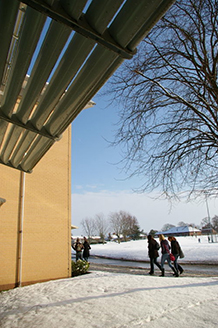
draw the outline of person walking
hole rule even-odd
[[[149,274],[152,275],[154,274],[154,263],[162,272],[161,268],[161,265],[157,262],[157,258],[159,257],[158,249],[159,251],[160,246],[156,240],[150,235],[148,235],[148,255],[150,259],[150,270]]]
[[[178,263],[178,259],[180,256],[181,252],[181,248],[178,242],[174,236],[169,236],[168,239],[170,241],[171,245],[171,251],[175,258],[174,262],[174,266],[178,273],[179,271],[180,273],[181,275],[184,271],[182,267]]]
[[[164,235],[160,234],[159,237],[161,248],[162,255],[161,258],[161,268],[162,272],[161,276],[165,276],[164,264],[166,260],[169,266],[175,274],[176,277],[179,277],[178,272],[174,267],[171,262],[170,255],[170,246],[168,242],[165,238]]]
[[[81,243],[79,237],[78,239],[77,237],[76,242],[73,247],[73,248],[76,252],[76,261],[80,260],[78,259],[82,260],[82,254],[83,244]]]
[[[86,237],[84,237],[83,248],[83,257],[86,262],[88,262],[88,257],[89,259],[90,254],[89,250],[91,249],[90,245]]]

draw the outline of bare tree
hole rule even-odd
[[[88,237],[89,238],[95,234],[95,224],[93,219],[91,218],[86,218],[81,221],[81,224],[83,228],[83,230]]]
[[[164,17],[153,29],[148,37],[144,39],[139,48],[138,53],[131,61],[125,63],[114,77],[110,84],[110,88],[114,98],[122,102],[123,108],[120,112],[120,125],[113,144],[124,146],[123,167],[128,175],[143,176],[143,184],[139,187],[140,191],[162,190],[166,196],[177,196],[179,191],[188,190],[190,195],[196,190],[213,190],[216,194],[218,177],[218,82],[217,78],[218,70],[218,0],[180,0],[175,3]]]
[[[122,233],[123,227],[122,218],[122,214],[119,212],[114,212],[110,214],[110,219],[111,227],[113,231],[113,232],[118,238],[118,242],[120,242],[120,236]]]
[[[211,227],[210,218],[206,217],[202,219],[201,222],[201,227],[204,228],[210,228]]]
[[[185,221],[181,221],[177,224],[179,227],[188,226],[190,224],[183,222]]]
[[[207,217],[203,218],[201,222],[201,226],[202,228],[213,229],[216,231],[218,231],[218,217],[216,214],[212,219],[211,221],[209,217]]]
[[[127,240],[127,236],[135,236],[139,234],[140,233],[138,221],[137,221],[136,217],[133,216],[127,212],[123,211],[118,211],[120,212],[115,212],[110,214],[110,216],[111,226],[115,234],[117,235],[119,241],[120,240],[120,236],[122,233],[124,240]]]
[[[164,231],[166,231],[174,227],[175,227],[175,225],[168,223],[164,224],[164,225],[161,230]]]
[[[177,225],[180,227],[186,226],[190,226],[194,228],[197,228],[198,230],[198,226],[194,223],[185,223],[184,221],[180,221]]]
[[[218,217],[216,214],[212,219],[212,225],[215,231],[218,232]]]
[[[126,241],[128,236],[130,236],[134,235],[137,229],[136,227],[138,227],[138,223],[136,218],[130,214],[126,212],[122,211],[121,210],[122,220],[122,234],[125,241]]]
[[[109,228],[109,225],[107,220],[105,219],[103,214],[101,213],[96,215],[94,220],[95,228],[97,233],[100,237],[103,243],[105,242],[105,237],[108,232]]]

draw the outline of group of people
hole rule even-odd
[[[154,264],[159,268],[161,272],[161,276],[165,276],[165,272],[164,265],[166,261],[173,272],[173,275],[177,277],[182,274],[184,270],[178,262],[178,257],[184,257],[182,250],[176,238],[172,236],[168,237],[168,242],[165,238],[161,233],[159,236],[160,245],[151,235],[148,235],[148,255],[150,259],[150,270],[149,274],[152,275],[154,274]],[[86,237],[84,237],[83,244],[78,237],[75,242],[72,246],[76,253],[76,261],[84,259],[87,263],[90,255],[90,251],[91,247]],[[161,247],[161,261],[162,262],[158,263],[157,258],[160,256],[158,251]],[[173,255],[173,261],[171,256]]]
[[[86,237],[84,237],[84,242],[82,243],[79,238],[77,238],[75,244],[72,245],[72,247],[76,252],[76,261],[84,259],[87,263],[90,255],[90,250],[91,248],[89,243]]]
[[[154,274],[154,264],[159,268],[161,272],[161,276],[165,276],[165,271],[164,266],[166,260],[173,273],[173,275],[177,277],[184,271],[182,267],[178,264],[178,258],[180,257],[184,257],[184,255],[180,246],[178,242],[175,237],[172,236],[168,237],[168,242],[165,238],[164,235],[160,234],[159,236],[160,246],[159,244],[150,234],[148,237],[148,255],[150,259],[150,270],[149,274],[152,275]],[[161,247],[161,261],[159,264],[156,259],[160,256],[158,251]],[[172,261],[171,258],[172,254],[173,255],[173,259]]]

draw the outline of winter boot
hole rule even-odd
[[[174,271],[174,275],[177,277],[179,277],[178,271],[174,268],[171,269]]]
[[[159,276],[165,276],[165,270],[164,269],[160,270],[162,271],[162,274]]]
[[[158,262],[157,265],[160,270],[161,271],[162,271],[161,266]]]

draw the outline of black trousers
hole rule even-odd
[[[150,273],[154,273],[154,263],[161,271],[161,265],[157,262],[157,258],[150,258]]]

